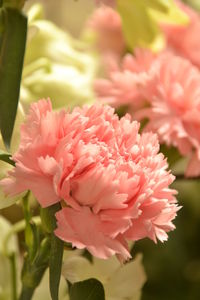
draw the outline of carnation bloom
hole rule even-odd
[[[99,79],[95,80],[94,85],[94,89],[99,100],[103,102],[103,103],[107,103],[115,107],[122,105],[128,105],[134,108],[138,108],[144,105],[144,99],[142,99],[139,87],[147,80],[148,72],[152,64],[156,60],[157,55],[152,53],[150,50],[136,49],[134,55],[128,54],[124,57],[122,61],[120,67],[116,62],[114,65],[113,59],[110,63],[111,67],[107,79]]]
[[[119,56],[124,52],[125,48],[125,43],[122,31],[122,27],[120,15],[112,8],[108,6],[103,5],[95,10],[93,14],[88,21],[88,26],[96,33],[97,37],[97,46],[102,53],[105,54],[113,54],[117,56]]]
[[[179,1],[176,1],[180,8],[188,15],[189,19],[189,24],[184,26],[172,25],[162,25],[162,27],[165,33],[167,40],[169,48],[170,47],[178,54],[188,59],[194,64],[198,67],[200,68],[200,55],[199,57],[200,49],[200,41],[199,37],[200,27],[200,14],[196,12],[190,7],[186,5]]]
[[[200,175],[200,123],[199,119],[200,111],[200,75],[199,70],[195,67],[187,60],[170,53],[164,53],[155,62],[149,72],[149,78],[142,87],[141,89],[142,97],[147,99],[149,103],[149,107],[139,110],[135,115],[136,119],[148,118],[149,120],[145,130],[151,130],[158,134],[160,142],[177,147],[180,153],[184,156],[188,156],[190,159],[186,172],[186,176],[196,176]]]
[[[175,177],[166,170],[168,166],[163,154],[159,153],[159,145],[157,136],[151,133],[139,134],[139,125],[137,121],[131,122],[129,114],[120,119],[114,113],[114,109],[109,107],[96,104],[90,107],[76,108],[70,113],[63,110],[59,112],[53,112],[50,101],[42,100],[32,105],[25,124],[21,127],[21,141],[19,149],[13,157],[16,164],[15,168],[9,172],[9,176],[0,182],[6,194],[13,195],[30,189],[44,208],[62,200],[67,204],[56,214],[57,224],[56,235],[65,241],[70,242],[77,248],[86,248],[95,256],[106,259],[116,253],[122,260],[130,257],[126,240],[134,241],[145,237],[148,237],[156,242],[156,237],[162,241],[167,239],[167,232],[175,228],[172,222],[178,209],[175,197],[175,190],[169,188]]]

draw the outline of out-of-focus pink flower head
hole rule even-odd
[[[57,220],[57,228],[54,233],[63,240],[71,243],[78,248],[86,248],[95,256],[102,258],[107,258],[115,254],[123,260],[127,260],[130,256],[126,240],[134,241],[146,237],[156,241],[156,237],[162,241],[167,240],[167,232],[175,228],[172,222],[178,209],[175,197],[176,191],[168,187],[174,181],[174,176],[167,170],[168,166],[163,154],[159,153],[159,146],[157,136],[151,133],[138,134],[139,125],[137,121],[131,122],[129,114],[119,119],[112,108],[96,104],[90,107],[76,108],[70,113],[65,111],[53,112],[50,101],[42,100],[32,105],[26,121],[21,130],[21,141],[19,149],[13,157],[16,165],[6,178],[1,181],[1,185],[7,194],[14,195],[26,190],[31,190],[43,208],[62,200],[67,204],[56,214]]]
[[[174,50],[177,54],[182,56],[188,59],[195,65],[200,69],[200,41],[199,37],[200,29],[200,17],[199,13],[195,12],[192,8],[183,3],[179,1],[176,1],[179,6],[188,16],[190,20],[189,24],[185,26],[179,26],[162,24],[162,28],[167,38],[168,46]]]
[[[93,15],[91,17],[88,21],[88,26],[96,33],[97,37],[97,46],[100,51],[103,55],[112,54],[118,57],[119,56],[124,52],[125,48],[125,43],[122,31],[122,27],[120,15],[112,8],[108,6],[102,5],[94,11]]]
[[[141,90],[143,97],[147,99],[149,103],[149,107],[139,110],[135,115],[136,119],[148,118],[149,122],[146,127],[146,131],[151,130],[158,134],[160,142],[177,147],[182,155],[191,157],[186,173],[187,176],[195,176],[200,175],[200,123],[199,119],[200,111],[200,71],[187,60],[177,56],[172,53],[165,53],[158,58],[152,66],[149,72],[149,81],[146,81]]]
[[[116,1],[114,0],[96,0],[96,4],[98,5],[102,5],[102,4],[113,7],[116,5]]]
[[[124,57],[121,63],[120,67],[118,62],[114,63],[113,57],[110,57],[110,63],[108,60],[107,65],[111,68],[108,71],[108,79],[99,79],[95,80],[94,85],[94,89],[99,100],[104,103],[107,103],[115,107],[118,107],[122,105],[128,105],[135,109],[141,108],[144,104],[146,99],[142,99],[140,91],[140,84],[144,85],[145,82],[148,78],[148,73],[152,65],[157,58],[157,55],[152,53],[150,50],[140,49],[135,49],[134,55],[128,54]]]

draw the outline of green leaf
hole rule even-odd
[[[154,20],[152,20],[148,13],[147,6],[145,6],[144,1],[138,0],[133,1],[129,0],[117,0],[117,9],[121,16],[122,21],[122,25],[123,31],[128,47],[132,50],[136,47],[142,47],[146,48],[147,47],[153,50],[157,51],[161,50],[164,44],[164,39],[162,34]]]
[[[103,286],[101,282],[96,279],[92,278],[84,281],[78,282],[77,282],[72,285],[70,289],[70,300],[105,300],[105,294]]]
[[[49,264],[50,278],[49,276],[50,284],[50,291],[52,299],[53,300],[58,300],[58,296],[60,280],[61,275],[62,263],[63,253],[64,247],[64,243],[60,239],[56,237],[54,233],[52,233],[51,238],[51,242],[50,259]]]
[[[56,227],[56,221],[55,214],[59,209],[60,211],[61,207],[59,203],[47,208],[50,218],[50,223],[47,225],[50,230],[51,227],[51,246],[50,250],[49,269],[49,277],[50,291],[52,299],[53,300],[58,300],[59,287],[61,274],[64,246],[64,242],[55,236],[54,231]]]
[[[149,48],[154,51],[158,51],[162,50],[165,44],[165,40],[162,32],[159,26],[161,22],[186,25],[189,21],[187,15],[181,11],[173,0],[117,0],[117,9],[121,17],[122,21],[122,25],[123,31],[127,45],[132,51],[136,47],[140,47]]]
[[[11,159],[11,154],[8,153],[3,151],[3,150],[0,149],[0,160],[10,164],[14,166],[15,166],[15,162]]]
[[[24,56],[26,39],[27,31],[27,18],[21,13],[17,9],[7,8],[1,8],[0,11],[0,79],[0,128],[4,143],[7,148],[9,148],[15,120],[18,102],[20,87],[21,78]]]

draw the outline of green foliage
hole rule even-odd
[[[46,238],[41,239],[39,229],[34,222],[33,222],[29,204],[29,192],[23,197],[23,204],[24,216],[26,224],[25,231],[25,239],[26,251],[24,259],[24,263],[23,265],[21,279],[22,277],[22,288],[19,300],[29,300],[31,299],[36,288],[40,283],[45,271],[49,264],[49,255],[50,241],[49,237],[44,237]]]
[[[17,9],[5,7],[0,9],[0,127],[2,136],[5,144],[8,149],[9,147],[13,129],[14,125],[18,102],[20,87],[21,78],[23,63],[25,48],[27,29],[27,18]]]
[[[105,300],[105,294],[103,286],[100,281],[99,281],[96,279],[91,278],[91,279],[86,280],[74,283],[70,288],[70,300]]]
[[[11,159],[11,154],[8,153],[0,149],[0,160],[10,164],[14,166],[15,166],[15,162],[12,160]]]
[[[169,23],[182,24],[186,24],[188,20],[187,16],[179,10],[173,0],[117,0],[117,8],[122,20],[122,25],[125,37],[128,47],[132,50],[136,47],[144,47],[150,48],[154,51],[158,51],[162,49],[164,45],[164,38],[161,31],[159,27],[159,22],[162,21]]]
[[[35,289],[40,283],[46,269],[47,269],[49,261],[49,253],[50,241],[48,238],[44,238],[42,241],[34,258],[34,260],[28,258],[31,257],[28,255],[25,257],[22,272],[22,289],[21,294],[19,299],[22,300],[27,300],[31,299]]]

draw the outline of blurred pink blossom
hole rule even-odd
[[[127,260],[130,256],[127,244],[128,240],[133,241],[147,237],[156,242],[157,238],[162,241],[167,240],[167,232],[175,228],[172,222],[178,209],[175,196],[176,191],[168,187],[174,180],[174,176],[167,170],[168,166],[163,154],[159,153],[159,143],[156,135],[149,133],[139,134],[139,125],[137,121],[131,122],[129,114],[119,120],[112,107],[96,104],[90,107],[76,108],[70,113],[63,110],[59,112],[53,112],[50,101],[41,100],[31,106],[30,112],[25,123],[21,129],[21,141],[19,149],[13,157],[16,165],[6,178],[0,182],[6,194],[13,195],[27,190],[31,190],[41,205],[45,207],[64,199],[63,207],[56,215],[58,228],[54,231],[58,237],[78,248],[87,248],[93,255],[105,259],[116,253],[121,260]]]
[[[183,156],[188,156],[190,159],[186,172],[186,176],[196,176],[200,175],[200,122],[199,118],[200,114],[200,73],[198,69],[187,60],[168,52],[169,53],[162,54],[154,63],[149,71],[148,79],[141,88],[142,97],[148,100],[149,106],[137,111],[135,117],[140,120],[147,117],[150,120],[146,126],[147,131],[151,130],[157,133],[159,138],[160,142],[177,147],[180,152]]]
[[[94,83],[94,89],[99,100],[104,103],[107,103],[115,107],[119,107],[121,105],[130,105],[133,109],[140,108],[144,105],[145,101],[141,94],[140,89],[141,83],[143,86],[148,77],[149,69],[154,62],[157,58],[157,55],[152,53],[150,50],[140,49],[136,49],[134,55],[128,54],[122,59],[121,65],[115,61],[113,57],[106,63],[109,67],[108,72],[108,77],[103,79],[96,79]]]
[[[200,14],[185,4],[179,1],[176,1],[178,5],[188,16],[190,20],[188,25],[184,26],[162,24],[162,28],[166,36],[168,47],[172,48],[176,53],[176,54],[184,57],[191,61],[195,65],[200,69],[200,40],[199,36],[200,30]]]
[[[158,134],[160,143],[164,143],[170,146],[177,147],[180,153],[189,158],[189,163],[186,172],[186,176],[200,176],[200,124],[199,120],[200,110],[200,72],[190,61],[182,57],[176,55],[171,51],[164,51],[156,55],[148,50],[136,50],[135,55],[126,55],[123,59],[120,67],[116,67],[111,70],[107,79],[98,79],[95,83],[95,90],[99,99],[105,103],[109,103],[115,107],[123,105],[128,105],[132,110],[134,118],[139,120],[148,119],[149,121],[146,127],[146,131],[150,130]]]
[[[88,21],[88,25],[97,35],[97,46],[101,53],[105,55],[108,54],[112,54],[117,56],[117,57],[121,55],[125,50],[125,43],[122,31],[121,19],[119,14],[112,8],[108,6],[103,5],[101,6],[95,10],[93,14]]]

